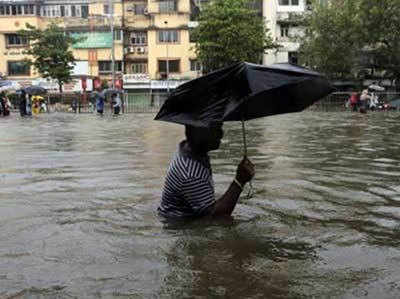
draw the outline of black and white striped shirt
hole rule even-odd
[[[158,209],[160,215],[169,218],[185,218],[202,216],[207,214],[215,203],[214,186],[208,154],[200,157],[193,154],[187,141],[182,141],[179,146],[179,150],[175,155],[169,167],[166,178],[162,195],[161,203]]]

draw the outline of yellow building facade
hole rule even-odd
[[[123,79],[125,89],[142,91],[150,88],[163,90],[176,87],[181,83],[199,75],[200,67],[196,61],[193,49],[194,44],[190,42],[190,29],[197,24],[189,20],[194,3],[189,0],[165,0],[161,1],[145,0],[113,0],[111,7],[109,0],[0,0],[0,69],[1,75],[26,85],[44,81],[34,69],[27,68],[22,61],[27,57],[23,52],[28,43],[16,33],[28,23],[43,30],[51,22],[56,22],[73,36],[86,38],[81,42],[75,44],[72,48],[76,63],[73,73],[76,81],[65,86],[65,91],[80,90],[80,78],[84,76],[88,78],[97,78],[108,81],[112,86],[112,61],[114,61],[115,71],[114,79]],[[49,89],[56,88],[55,84],[48,83]],[[91,89],[90,83],[87,90]]]

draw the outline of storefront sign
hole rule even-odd
[[[81,38],[82,40],[74,44],[72,47],[76,49],[98,48],[111,48],[113,40],[111,32],[83,32],[81,33],[72,33],[72,37],[77,38]]]

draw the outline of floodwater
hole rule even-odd
[[[183,136],[183,128],[178,125],[152,121],[153,114],[131,114],[118,117],[54,113],[23,119],[15,114],[8,118],[0,118],[0,298],[381,298],[400,298],[400,114],[379,112],[366,114],[306,112],[260,119],[247,123],[249,157],[256,164],[255,193],[252,198],[241,198],[231,220],[207,221],[171,225],[161,222],[156,213],[169,160]],[[221,195],[230,183],[242,153],[241,123],[230,123],[225,126],[225,137],[220,149],[211,154],[216,193]]]

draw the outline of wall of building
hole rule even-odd
[[[267,26],[273,39],[283,47],[277,51],[271,51],[263,56],[263,63],[268,65],[274,63],[288,62],[290,57],[290,53],[296,53],[299,47],[299,43],[293,41],[288,37],[281,35],[281,26],[287,26],[289,29],[289,36],[300,35],[302,31],[301,27],[295,27],[288,21],[291,17],[291,14],[303,14],[307,9],[307,0],[299,0],[298,5],[280,5],[278,0],[264,0],[263,5],[263,14],[265,17]],[[291,0],[288,1],[291,3]]]

